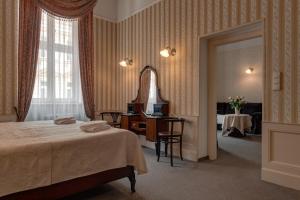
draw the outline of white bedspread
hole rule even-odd
[[[138,173],[147,173],[146,165],[143,153],[137,137],[134,133],[126,130],[113,128],[97,133],[85,133],[79,129],[81,122],[68,125],[56,125],[51,121],[43,121],[39,122],[18,122],[0,123],[0,197],[8,194],[44,186],[88,175],[115,168],[124,167],[128,165],[134,166]]]

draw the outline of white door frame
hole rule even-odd
[[[216,105],[217,101],[216,74],[214,59],[216,47],[223,44],[236,42],[258,37],[262,37],[264,42],[263,46],[265,51],[265,39],[264,35],[265,31],[264,26],[264,20],[259,20],[259,21],[223,31],[204,36],[199,38],[200,50],[200,66],[199,73],[200,71],[199,86],[200,91],[199,102],[200,115],[199,122],[199,141],[198,158],[204,157],[208,155],[209,159],[213,160],[217,159],[217,146],[216,123]],[[265,100],[266,76],[266,67],[265,63],[266,61],[265,54],[264,52],[263,64],[263,112],[265,112],[264,104]]]

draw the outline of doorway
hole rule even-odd
[[[203,116],[202,119],[206,118],[208,120],[203,120],[200,124],[200,130],[203,134],[199,136],[199,142],[202,149],[199,149],[199,152],[203,151],[203,146],[205,147],[203,141],[206,141],[207,154],[210,160],[214,160],[217,159],[217,130],[216,126],[217,118],[217,85],[218,81],[216,65],[217,65],[216,58],[217,49],[219,46],[257,38],[262,38],[263,44],[263,52],[265,51],[264,44],[264,35],[263,20],[255,23],[250,24],[239,27],[222,32],[217,33],[200,38],[200,116]],[[263,88],[262,107],[262,111],[264,109],[263,104],[264,100],[265,80],[265,53],[263,53],[262,76]],[[201,157],[201,153],[199,154]]]
[[[262,118],[263,66],[263,44],[262,37],[258,37],[217,46],[215,58],[216,62],[217,112],[217,136],[218,158],[223,157],[229,154],[240,160],[242,159],[260,165],[261,163],[261,138]]]

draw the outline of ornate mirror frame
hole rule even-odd
[[[169,101],[165,100],[161,97],[161,92],[158,82],[158,76],[157,72],[155,68],[151,66],[145,66],[140,73],[139,78],[139,86],[137,96],[133,101],[132,99],[132,103],[142,103],[144,102],[140,102],[142,94],[141,93],[142,76],[145,71],[147,70],[151,70],[155,74],[156,78],[157,97],[157,103],[168,104],[169,104]]]

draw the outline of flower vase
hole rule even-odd
[[[235,109],[235,115],[240,115],[240,109],[236,108]]]

